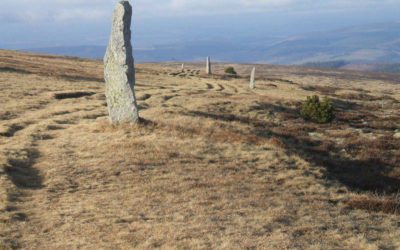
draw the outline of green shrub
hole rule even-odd
[[[229,74],[236,75],[237,73],[233,67],[228,67],[225,69],[225,73]]]
[[[311,121],[319,123],[327,123],[332,122],[335,117],[334,113],[334,109],[331,102],[328,98],[324,98],[321,102],[319,97],[315,95],[311,97],[307,97],[307,100],[302,104],[300,113],[303,118],[307,121]]]

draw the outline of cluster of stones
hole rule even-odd
[[[135,84],[135,74],[134,61],[132,53],[131,32],[132,7],[128,1],[120,1],[117,5],[113,15],[112,29],[110,38],[104,61],[104,73],[106,85],[106,93],[107,105],[110,119],[113,124],[128,123],[135,123],[139,122],[139,112],[134,90]],[[206,66],[206,73],[212,76],[212,67],[210,57],[207,57]],[[255,68],[253,68],[251,73],[250,82],[250,88],[255,89]],[[181,67],[182,73],[184,70],[184,63]]]
[[[255,75],[256,69],[254,66],[251,72],[250,81],[250,86],[249,84],[250,89],[254,89],[255,87]],[[206,62],[206,72],[208,75],[212,75],[212,67],[210,57],[207,57]],[[183,63],[182,65],[182,70],[183,68]]]

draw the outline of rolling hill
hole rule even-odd
[[[113,126],[108,122],[102,65],[101,61],[0,50],[0,192],[0,249],[266,249],[400,249],[400,205],[398,197],[400,190],[400,78],[396,75],[288,66],[233,64],[216,64],[213,76],[205,75],[203,64],[186,63],[184,72],[178,63],[152,63],[136,65],[136,94],[143,122],[138,125]],[[305,122],[298,113],[301,102],[311,95],[330,97],[335,109],[336,119],[327,125]],[[249,72],[257,66],[256,89],[249,89]],[[233,66],[239,74],[235,78],[223,74],[226,66]]]

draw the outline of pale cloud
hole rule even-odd
[[[400,0],[350,0],[280,0],[131,0],[134,7],[135,14],[140,17],[174,16],[177,15],[183,16],[198,15],[210,15],[232,13],[260,12],[283,11],[322,11],[343,10],[355,8],[396,8],[400,7]],[[113,7],[118,0],[1,0],[0,9],[0,18],[1,24],[9,22],[35,22],[46,21],[63,22],[71,20],[80,21],[78,20],[89,21],[103,20],[110,17]]]
[[[182,0],[171,0],[170,3],[165,5],[165,7],[178,14],[208,14],[223,13],[242,12],[265,11],[281,10],[289,7],[299,1],[293,0],[222,0],[214,1]]]
[[[99,0],[84,0],[86,1],[78,0],[1,0],[0,9],[0,20],[7,22],[34,22],[53,21],[55,22],[73,20],[81,20],[85,21],[90,20],[97,20],[102,19],[110,15],[109,9],[112,8],[116,1],[112,0],[103,1]]]
[[[246,11],[253,11],[257,10],[262,11],[267,11],[287,9],[294,9],[298,8],[303,9],[312,9],[317,7],[323,9],[327,9],[359,8],[377,6],[396,6],[400,7],[400,2],[397,0],[327,0],[320,1],[314,0],[171,0],[169,1],[163,1],[163,4],[158,3],[154,3],[154,6],[159,5],[179,11],[186,11],[187,13],[204,11],[205,12],[214,12],[218,11],[222,12],[232,10],[245,12]],[[139,3],[142,1],[136,1]],[[157,0],[152,2],[158,2]]]

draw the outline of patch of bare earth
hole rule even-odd
[[[217,76],[209,77],[202,74],[200,65],[187,63],[185,72],[180,72],[180,64],[144,64],[137,67],[137,94],[144,123],[134,126],[112,126],[107,122],[101,62],[0,51],[0,244],[0,248],[51,249],[129,249],[133,248],[196,249],[400,249],[399,195],[400,185],[400,141],[395,135],[400,123],[400,83],[390,75],[365,75],[357,72],[331,71],[259,65],[257,89],[249,91],[247,78],[252,65],[233,65],[239,73],[239,78],[223,77],[224,65],[216,65]],[[332,97],[337,113],[335,123],[324,125],[306,123],[298,116],[298,106],[305,97],[314,94]]]

